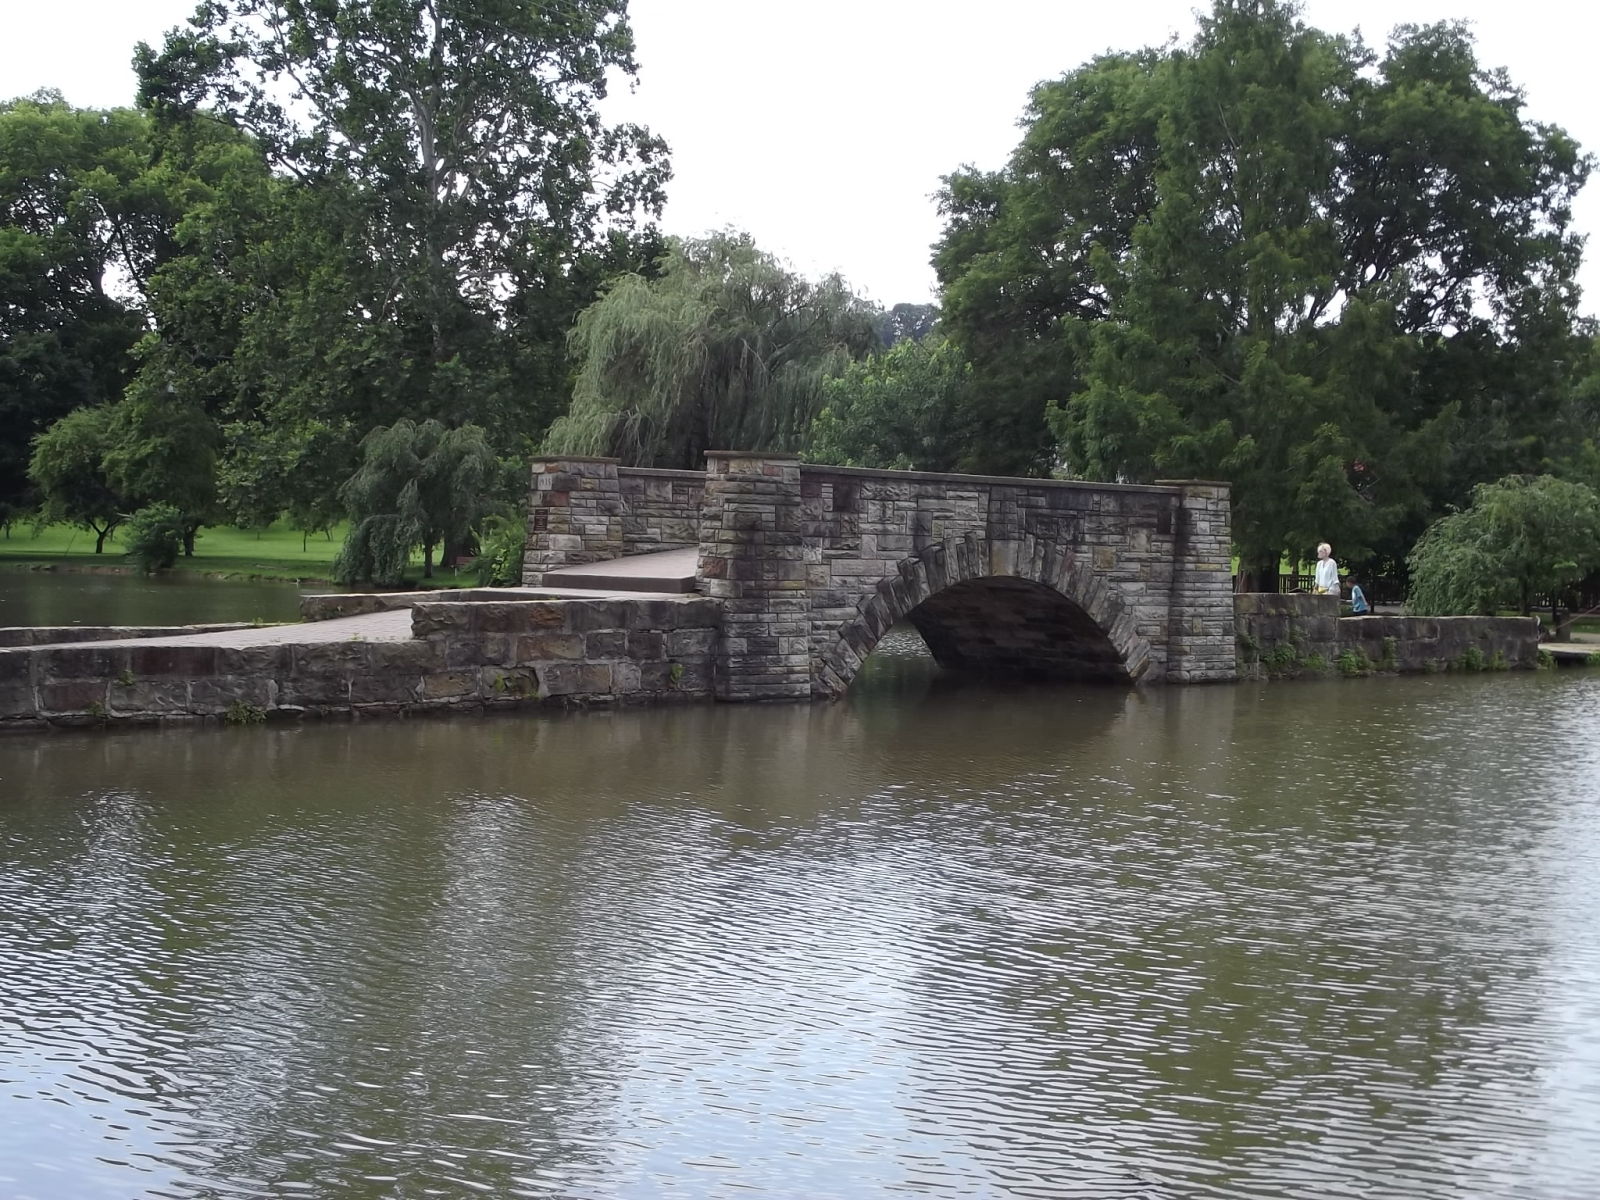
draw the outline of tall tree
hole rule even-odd
[[[936,261],[946,286],[945,326],[992,381],[997,359],[1036,368],[1036,385],[1012,405],[1022,423],[1049,415],[1067,468],[1098,478],[1141,480],[1163,475],[1217,476],[1234,480],[1236,544],[1246,566],[1275,581],[1279,556],[1329,538],[1354,559],[1377,550],[1482,470],[1453,446],[1488,444],[1503,411],[1522,429],[1547,427],[1557,401],[1545,363],[1571,339],[1579,242],[1570,232],[1570,204],[1589,167],[1565,133],[1523,119],[1520,96],[1502,73],[1481,70],[1463,25],[1398,28],[1381,58],[1358,42],[1305,27],[1293,6],[1273,0],[1218,0],[1191,46],[1103,58],[1035,92],[1025,140],[1005,172],[951,176],[944,197],[948,227]]]
[[[73,109],[57,93],[46,92],[0,104],[0,513],[28,506],[27,468],[33,439],[53,422],[78,407],[115,401],[135,367],[130,351],[143,332],[143,287],[165,250],[178,201],[152,164],[149,120],[136,111]]]
[[[823,381],[878,344],[876,310],[853,295],[837,274],[813,283],[758,249],[748,235],[729,233],[671,243],[656,279],[633,273],[616,279],[601,298],[581,314],[571,334],[576,373],[571,410],[552,426],[546,445],[551,452],[615,455],[634,465],[697,468],[707,448],[799,450],[821,405]]]
[[[160,52],[140,48],[141,98],[165,125],[177,125],[207,110],[250,134],[275,167],[319,191],[338,197],[339,276],[297,287],[283,328],[317,323],[320,303],[339,297],[333,333],[313,341],[314,365],[340,387],[381,375],[384,424],[400,416],[482,422],[503,446],[540,432],[565,396],[565,363],[551,329],[564,330],[598,283],[599,263],[631,259],[634,240],[660,206],[667,169],[664,143],[634,124],[606,125],[598,111],[611,75],[634,75],[632,38],[621,0],[532,5],[521,0],[361,0],[316,5],[289,0],[212,0],[199,6],[187,30],[173,31]],[[300,419],[327,419],[326,411],[297,413]]]

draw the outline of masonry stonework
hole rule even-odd
[[[527,535],[522,578],[526,586],[539,586],[545,572],[559,567],[579,565],[621,557],[625,549],[624,506],[616,459],[569,457],[535,459],[532,463]]]

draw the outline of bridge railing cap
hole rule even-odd
[[[528,461],[532,464],[558,462],[612,464],[620,464],[621,460],[614,457],[574,455],[550,454],[533,456]]]
[[[708,459],[749,458],[757,458],[781,461],[801,461],[798,454],[786,452],[755,450],[706,450],[703,455]]]
[[[1231,481],[1196,479],[1159,479],[1154,481],[1156,485],[1170,487],[1206,487],[1231,488]]]

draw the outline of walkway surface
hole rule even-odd
[[[685,593],[695,591],[698,549],[692,547],[631,556],[601,562],[558,568],[545,572],[543,580],[565,587],[613,589],[630,592]]]
[[[370,642],[395,642],[412,640],[412,614],[409,607],[388,611],[320,620],[161,636],[37,644],[24,648],[34,650],[60,647],[183,646],[208,646],[231,648],[263,646],[317,644],[355,639]],[[680,599],[683,593],[663,590],[649,592],[631,588],[542,587],[535,589],[497,589],[496,599],[517,600],[517,591],[525,591],[527,599],[625,599],[629,600]],[[427,602],[449,602],[452,597],[449,588],[430,594]]]

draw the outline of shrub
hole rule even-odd
[[[476,573],[479,584],[483,586],[514,586],[520,584],[526,537],[526,528],[523,520],[499,514],[486,517],[480,539],[480,550],[470,566]]]
[[[127,554],[146,573],[173,567],[183,547],[184,525],[182,515],[175,506],[165,503],[156,503],[140,509],[134,513],[128,522],[124,539]]]

